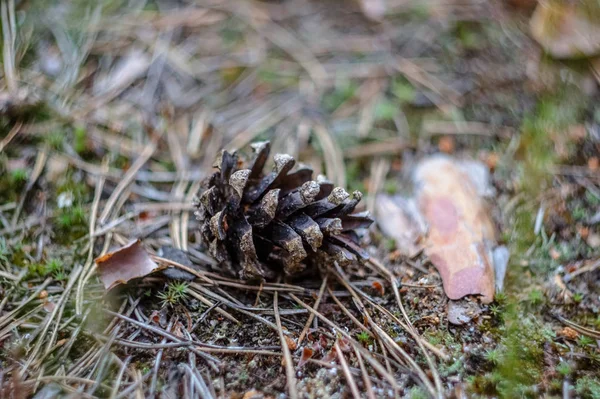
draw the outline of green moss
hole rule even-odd
[[[531,304],[535,306],[544,303],[545,299],[545,295],[544,294],[541,290],[537,289],[532,289],[528,294],[528,300]]]
[[[577,380],[575,385],[575,389],[578,395],[583,398],[600,399],[600,380],[596,377],[585,376]]]

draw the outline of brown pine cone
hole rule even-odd
[[[296,161],[289,154],[275,154],[273,171],[265,174],[263,170],[270,151],[270,142],[257,142],[252,145],[256,158],[244,169],[240,169],[237,155],[222,151],[213,165],[218,169],[207,181],[206,188],[199,193],[196,215],[201,223],[201,235],[211,254],[226,271],[243,279],[274,278],[281,269],[288,275],[296,275],[311,267],[323,262],[335,260],[342,265],[367,259],[368,255],[359,245],[356,229],[368,227],[373,221],[367,212],[352,214],[362,196],[357,190],[350,196],[343,188],[335,187],[321,175],[312,181],[313,171],[303,165],[292,171]]]

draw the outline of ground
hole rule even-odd
[[[529,2],[388,2],[387,14],[379,21],[369,20],[357,2],[295,1],[236,2],[115,1],[81,4],[46,1],[2,1],[3,53],[0,143],[0,397],[129,397],[348,397],[357,392],[366,397],[600,397],[600,215],[600,118],[598,82],[589,60],[557,61],[547,56],[528,35]],[[375,225],[361,238],[373,261],[344,268],[326,265],[311,277],[259,283],[236,281],[220,271],[206,254],[193,213],[192,201],[220,148],[242,149],[257,139],[270,139],[276,151],[290,153],[339,185],[364,192],[363,209],[372,209],[377,192],[406,192],[405,176],[413,162],[437,151],[480,160],[490,168],[496,194],[490,203],[500,240],[512,253],[504,290],[477,318],[463,326],[449,325],[440,277],[425,255],[403,258]],[[94,259],[136,239],[152,254],[166,246],[184,250],[203,277],[187,283],[157,273],[106,292],[97,276]]]

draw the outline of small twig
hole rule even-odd
[[[4,152],[3,151],[17,134],[21,131],[22,123],[20,120],[19,122],[15,123],[15,124],[9,132],[6,137],[3,138],[0,142],[0,153]]]
[[[297,346],[300,346],[310,327],[314,319],[314,314],[310,313],[307,321],[297,341]],[[321,301],[327,284],[327,280],[328,276],[326,275],[323,279],[317,298],[314,305],[314,309],[318,310]]]
[[[92,268],[93,264],[93,257],[95,233],[96,221],[98,210],[105,179],[104,175],[101,175],[96,185],[89,222],[89,248],[87,257],[82,274],[77,287],[75,305],[77,315],[82,314],[83,289],[93,272]],[[102,165],[102,172],[105,173],[108,169],[108,158],[104,158]]]
[[[289,397],[292,399],[296,399],[299,397],[296,385],[296,380],[294,367],[293,362],[290,351],[286,339],[284,335],[280,316],[278,310],[278,292],[275,292],[274,295],[273,303],[277,328],[281,344],[285,365],[287,382]]]
[[[336,341],[334,346],[335,348],[336,354],[340,362],[340,365],[345,376],[353,396],[356,399],[360,399],[361,397],[358,388],[350,371],[346,360],[344,356],[337,340]]]
[[[353,348],[354,351],[358,361],[361,372],[361,373],[365,387],[366,393],[369,399],[376,399],[374,394],[372,385],[367,371],[359,351],[355,348]]]
[[[131,356],[128,356],[122,363],[114,383],[109,399],[115,399],[121,384],[122,379],[125,372],[129,363],[131,360]]]

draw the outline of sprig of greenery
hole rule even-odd
[[[161,307],[169,306],[173,306],[185,300],[188,296],[188,284],[183,282],[172,282],[167,285],[167,290],[158,294],[158,296],[161,300]]]

